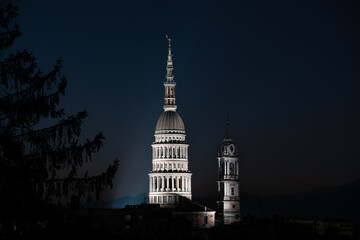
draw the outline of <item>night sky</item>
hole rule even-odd
[[[104,192],[104,199],[148,193],[148,173],[151,169],[152,154],[151,149],[156,122],[162,112],[168,45],[165,37],[166,33],[172,38],[178,112],[184,121],[189,145],[189,168],[193,172],[192,187],[194,197],[205,197],[216,193],[217,161],[217,151],[225,132],[226,111],[230,112],[231,131],[240,153],[240,189],[250,194],[289,194],[301,192],[324,186],[337,186],[360,178],[360,85],[360,1],[330,1],[326,0],[272,1],[211,1],[107,1],[63,0],[59,1],[37,0],[27,1],[18,1],[20,15],[17,20],[24,35],[16,41],[14,49],[29,49],[37,57],[40,68],[46,72],[55,64],[58,57],[63,56],[63,72],[70,82],[61,104],[69,115],[85,109],[89,111],[89,116],[83,124],[83,137],[91,137],[101,130],[106,137],[102,151],[94,156],[97,161],[87,166],[92,173],[102,172],[115,158],[121,159],[113,190]]]

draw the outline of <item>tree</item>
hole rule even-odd
[[[72,116],[66,116],[64,109],[59,107],[60,97],[64,95],[68,80],[61,74],[63,60],[59,58],[50,71],[45,73],[40,70],[33,54],[26,50],[18,51],[14,54],[8,52],[16,39],[22,35],[15,21],[17,14],[17,7],[10,3],[6,5],[0,5],[0,197],[0,218],[4,226],[19,224],[25,216],[29,216],[50,203],[53,197],[69,197],[73,195],[99,200],[100,193],[107,187],[112,187],[112,180],[116,173],[119,163],[117,159],[101,175],[91,176],[86,172],[83,176],[78,176],[78,169],[88,162],[92,161],[92,154],[99,151],[102,146],[104,137],[100,131],[93,139],[87,139],[84,143],[80,143],[81,125],[88,112],[82,111]],[[53,119],[58,120],[56,124],[44,127],[40,123],[45,119]],[[59,176],[59,171],[67,173]],[[25,213],[32,209],[31,214]]]

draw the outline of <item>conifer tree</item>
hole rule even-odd
[[[42,72],[39,67],[33,54],[25,50],[9,53],[10,48],[21,33],[15,19],[17,12],[17,7],[10,3],[6,5],[0,5],[0,218],[5,225],[10,222],[15,223],[25,216],[24,212],[47,205],[51,199],[73,195],[90,199],[99,199],[100,194],[106,187],[112,187],[112,181],[118,167],[118,160],[116,160],[100,175],[90,176],[87,172],[79,176],[78,171],[88,162],[92,161],[92,154],[99,151],[102,146],[104,137],[101,132],[94,137],[83,142],[80,141],[81,127],[83,121],[87,116],[87,111],[82,111],[69,117],[59,105],[60,98],[64,95],[68,80],[61,74],[62,62],[61,58],[56,61],[52,69],[48,72]],[[44,127],[40,122],[45,119],[55,119],[57,123],[53,125]],[[63,175],[58,175],[60,170]]]

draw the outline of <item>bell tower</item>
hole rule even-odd
[[[239,172],[238,155],[238,151],[232,138],[231,139],[230,130],[229,113],[227,116],[226,132],[218,153],[218,178],[217,182],[218,186],[218,198],[217,202],[218,210],[218,216],[223,224],[229,224],[235,222],[240,221],[240,203],[239,180]]]

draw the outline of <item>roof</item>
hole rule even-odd
[[[183,201],[179,202],[174,208],[174,212],[209,212],[216,211],[203,205],[197,203],[188,199],[184,198]]]
[[[157,132],[161,131],[172,130],[185,131],[184,123],[183,122],[179,114],[175,111],[170,110],[168,111],[164,111],[159,118],[156,125],[155,131]]]

